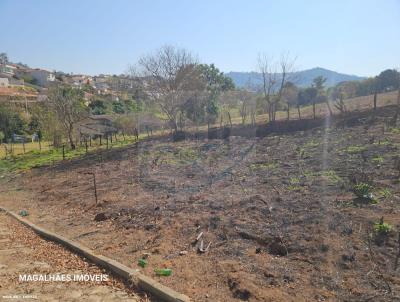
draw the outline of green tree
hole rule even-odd
[[[104,103],[104,101],[98,99],[93,101],[89,104],[90,111],[91,110],[92,115],[99,115],[106,114],[106,110],[107,110],[106,106]]]
[[[324,86],[327,80],[327,79],[322,76],[317,76],[319,77],[314,78],[312,86],[313,87],[317,90],[317,94],[316,101],[317,103],[321,103],[325,102],[327,106],[330,115],[334,114],[332,112],[332,110],[329,101],[329,99],[326,94],[325,87],[326,86]]]
[[[125,111],[124,104],[120,103],[122,102],[116,101],[112,103],[113,112],[118,114],[122,114],[126,112]]]
[[[73,138],[73,136],[76,124],[88,115],[88,108],[84,105],[83,92],[84,91],[65,86],[59,86],[51,89],[49,93],[49,105],[51,110],[54,110],[58,120],[61,124],[67,134],[71,149],[75,149],[76,147]]]
[[[2,131],[4,135],[4,140],[7,141],[11,138],[14,133],[17,134],[23,134],[25,129],[25,123],[21,116],[7,105],[0,105],[0,131]]]
[[[189,110],[196,119],[202,122],[214,123],[217,118],[220,110],[219,102],[218,99],[221,93],[231,90],[235,90],[235,86],[231,78],[226,76],[213,64],[208,65],[206,64],[200,64],[198,68],[200,72],[201,76],[205,82],[207,94],[207,98],[203,99],[203,104],[197,104],[193,106]],[[191,118],[193,121],[193,117]]]
[[[8,63],[8,55],[5,53],[0,53],[0,65],[4,65]]]
[[[314,87],[309,87],[299,92],[298,101],[300,106],[301,105],[312,104],[313,106],[313,117],[315,120],[315,106],[318,94],[318,90]]]
[[[387,69],[379,74],[376,78],[378,91],[381,92],[397,90],[399,88],[400,82],[400,74],[397,70],[393,69]]]

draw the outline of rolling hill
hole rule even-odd
[[[327,87],[335,86],[337,84],[344,81],[359,81],[365,79],[365,77],[340,73],[326,69],[318,67],[310,69],[296,72],[289,74],[288,79],[296,84],[297,86],[304,87],[310,86],[314,78],[318,76],[322,76],[327,79],[326,84]],[[262,77],[261,73],[253,72],[230,72],[225,74],[232,79],[237,87],[241,88],[246,87],[251,87],[255,89],[261,85],[262,81]],[[278,74],[278,79],[280,78],[280,74]]]

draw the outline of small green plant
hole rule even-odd
[[[387,145],[391,144],[390,140],[387,138],[383,139],[385,140],[378,140],[378,142],[375,142],[374,145]]]
[[[250,169],[253,170],[263,169],[272,170],[276,168],[277,168],[278,165],[276,163],[260,162],[256,162],[258,163],[254,163],[250,164]]]
[[[308,142],[305,144],[305,147],[313,148],[316,147],[317,147],[321,144],[315,140],[312,140]]]
[[[391,127],[390,132],[396,134],[400,134],[400,128],[392,128]]]
[[[379,191],[381,197],[385,199],[389,198],[393,195],[391,191],[389,189],[385,188],[381,190],[380,189],[380,193]]]
[[[300,179],[296,177],[291,177],[290,180],[290,184],[293,185],[298,185],[300,183]]]
[[[382,218],[380,221],[375,223],[374,226],[374,231],[376,235],[387,235],[391,232],[393,228],[392,225],[389,224],[385,222],[384,223]]]
[[[342,178],[338,175],[337,174],[334,170],[326,170],[328,171],[323,171],[322,174],[323,176],[327,177],[330,182],[335,183],[340,183],[342,180]]]
[[[382,164],[384,162],[384,158],[382,156],[378,155],[377,155],[373,157],[372,160],[374,163],[378,164]]]
[[[356,196],[361,199],[366,200],[370,202],[375,203],[376,201],[375,197],[372,193],[373,188],[371,185],[362,182],[357,184],[353,187],[353,191]]]

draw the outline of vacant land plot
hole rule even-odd
[[[400,152],[400,135],[398,129],[389,129],[384,124],[393,114],[393,106],[380,109],[375,120],[352,116],[338,128],[327,119],[325,127],[285,135],[260,138],[232,137],[228,140],[195,140],[173,143],[166,139],[142,142],[128,147],[103,152],[94,157],[62,163],[51,168],[39,168],[2,183],[0,203],[16,210],[26,209],[30,214],[29,219],[54,231],[78,241],[135,269],[139,258],[147,257],[148,265],[142,269],[144,273],[160,280],[160,282],[192,297],[194,301],[232,301],[237,300],[260,301],[387,301],[399,299],[400,285],[400,267],[395,266],[399,251],[398,233],[399,227],[400,195],[399,172],[397,163]],[[392,229],[379,239],[377,224],[382,218]],[[171,268],[173,272],[170,277],[155,277],[155,268]],[[353,193],[355,184],[368,184],[364,197],[358,197]],[[95,195],[92,176],[95,172],[99,204],[95,205]]]

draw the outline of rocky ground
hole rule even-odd
[[[194,301],[398,301],[400,294],[400,264],[396,265],[400,247],[399,239],[400,193],[398,158],[400,154],[400,130],[387,127],[387,122],[393,114],[393,107],[389,106],[379,110],[375,119],[370,116],[353,114],[340,122],[327,119],[324,127],[262,138],[250,137],[232,137],[228,140],[191,140],[174,143],[166,139],[143,142],[124,149],[108,151],[48,168],[40,168],[12,178],[4,179],[1,186],[0,204],[16,210],[26,209],[29,213],[29,219],[56,232],[78,241],[105,255],[137,269],[138,258],[147,257],[148,264],[142,271],[160,282],[192,297]],[[354,184],[367,183],[373,198],[357,198],[354,192]],[[374,230],[374,224],[383,218],[392,228],[383,237]],[[155,277],[154,268],[171,268],[173,272],[170,277]],[[96,175],[98,203],[96,206],[92,174]]]

